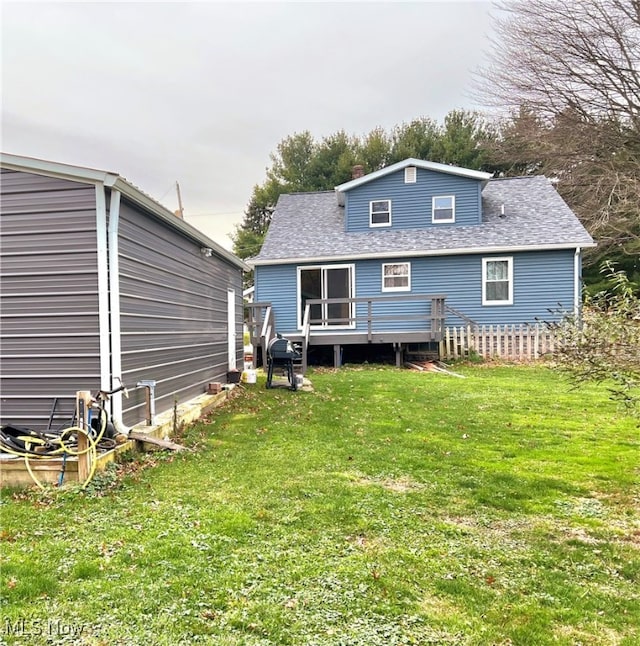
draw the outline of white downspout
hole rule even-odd
[[[576,247],[574,255],[574,315],[577,321],[579,320],[581,309],[581,247]]]
[[[100,386],[101,390],[111,390],[110,352],[109,307],[109,282],[106,203],[105,190],[103,184],[96,184],[96,235],[97,249],[99,328]]]
[[[112,189],[109,213],[108,236],[109,286],[110,316],[111,344],[111,373],[114,380],[110,389],[114,389],[120,385],[116,378],[121,378],[122,374],[121,349],[121,329],[119,273],[119,250],[118,237],[121,194],[119,190]],[[114,425],[119,432],[127,433],[122,420],[122,391],[111,396],[111,414]]]

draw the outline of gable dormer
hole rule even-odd
[[[453,166],[410,158],[369,174],[355,177],[350,181],[336,187],[338,202],[345,207],[345,228],[347,232],[378,231],[388,229],[421,229],[431,227],[474,225],[481,223],[482,219],[481,191],[492,174]]]

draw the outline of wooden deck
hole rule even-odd
[[[261,356],[262,364],[266,363],[265,349],[278,332],[302,348],[301,372],[306,373],[309,348],[313,346],[333,346],[335,368],[341,365],[341,346],[355,344],[362,345],[391,344],[396,352],[396,365],[402,366],[404,347],[409,344],[440,342],[443,338],[445,314],[445,295],[426,295],[402,295],[340,299],[308,299],[306,303],[302,329],[295,331],[282,330],[277,327],[271,303],[259,302],[247,304],[247,323],[255,357]],[[389,313],[389,307],[413,304],[425,303],[426,314]],[[319,308],[322,314],[317,318],[311,318],[312,307],[317,314]],[[328,315],[330,311],[341,313],[340,317]]]

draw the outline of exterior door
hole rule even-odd
[[[342,298],[349,298],[351,293],[351,284],[349,268],[325,269],[325,291],[327,299]],[[329,303],[326,307],[327,326],[344,326],[351,325],[349,319],[351,308],[350,303]]]
[[[351,298],[353,291],[353,268],[350,264],[346,266],[333,266],[302,268],[299,271],[299,306],[300,326],[302,326],[306,304],[309,299],[340,299]],[[313,304],[310,309],[310,318],[312,322],[312,327],[354,327],[349,319],[353,311],[353,304],[344,303]]]

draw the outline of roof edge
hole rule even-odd
[[[326,262],[341,262],[357,260],[392,258],[398,257],[409,258],[455,255],[471,255],[491,253],[510,253],[530,251],[538,251],[592,248],[597,246],[596,242],[590,243],[562,243],[543,245],[531,245],[461,248],[456,248],[426,251],[420,250],[405,252],[400,250],[396,252],[390,251],[372,253],[329,256],[297,257],[270,260],[246,259],[250,267],[292,264]]]
[[[427,170],[446,173],[478,180],[484,182],[492,178],[492,173],[483,172],[445,164],[412,158],[409,158],[404,160],[357,178],[336,186],[335,190],[339,192],[345,192],[368,182],[405,168],[409,166],[415,166]]]
[[[68,179],[72,181],[85,181],[95,183],[108,184],[116,179],[120,175],[118,173],[47,160],[1,152],[0,153],[0,165],[4,168],[19,171],[31,171],[37,174],[44,174],[54,176],[61,179]]]

